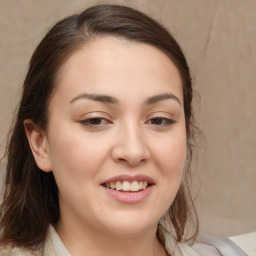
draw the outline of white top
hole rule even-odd
[[[47,236],[46,241],[42,249],[32,252],[23,248],[13,247],[8,246],[0,248],[0,255],[3,256],[72,256],[68,251],[58,235],[55,230],[50,224]],[[165,241],[165,246],[168,253],[172,256],[201,256],[195,252],[192,248],[185,244],[176,242],[175,238],[162,228],[161,231],[164,237]],[[216,255],[207,252],[207,256],[214,256]]]
[[[256,232],[251,232],[253,233],[249,233],[235,236],[230,237],[230,239],[234,242],[249,256],[256,256]]]
[[[49,234],[47,237],[44,255],[55,256],[71,256],[71,255],[68,251],[64,245],[53,227],[54,226],[50,226],[49,229]],[[192,248],[184,244],[178,243],[176,241],[169,233],[162,228],[161,230],[163,233],[165,240],[165,246],[168,253],[172,256],[199,256]],[[50,254],[48,253],[55,251],[55,254]]]

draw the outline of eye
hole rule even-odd
[[[146,123],[151,124],[157,126],[165,126],[170,125],[174,123],[175,123],[175,121],[171,119],[163,117],[156,117],[154,118],[153,118],[146,122]]]
[[[93,117],[95,118],[90,118],[83,120],[80,121],[80,123],[86,126],[95,127],[99,127],[104,125],[107,124],[111,123],[110,121],[104,118],[98,117]]]

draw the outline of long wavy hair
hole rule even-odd
[[[184,179],[171,206],[166,214],[165,219],[169,224],[178,242],[195,238],[198,230],[198,222],[189,187],[191,163],[193,154],[193,146],[195,142],[195,129],[192,108],[193,89],[192,89],[190,72],[182,50],[174,38],[163,26],[143,13],[128,7],[117,5],[98,5],[87,9],[81,13],[65,18],[54,25],[49,31],[37,47],[32,56],[23,86],[22,97],[17,109],[17,113],[10,131],[5,154],[7,162],[3,200],[0,209],[0,243],[10,243],[28,248],[32,248],[44,242],[49,224],[54,224],[58,222],[60,214],[58,196],[58,189],[52,172],[48,173],[42,171],[37,167],[26,136],[23,123],[25,119],[30,119],[44,131],[47,127],[49,100],[54,91],[59,72],[66,60],[76,51],[89,42],[97,38],[109,36],[122,38],[151,45],[156,47],[169,56],[179,71],[183,85],[184,108],[186,125],[187,143],[187,158],[184,173]],[[195,230],[188,238],[186,234],[186,225],[193,220]]]

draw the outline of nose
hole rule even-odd
[[[142,130],[137,126],[139,125],[131,124],[131,123],[125,127],[120,128],[118,136],[116,138],[115,144],[112,151],[112,157],[115,162],[122,162],[126,163],[131,166],[135,166],[141,163],[141,162],[145,162],[150,156],[150,152],[146,142],[145,135],[144,137]]]

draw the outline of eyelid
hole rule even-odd
[[[146,119],[148,120],[150,119],[159,117],[160,118],[175,119],[174,115],[172,113],[163,111],[156,111],[158,112],[154,112],[147,116]]]
[[[105,118],[99,117],[89,117],[91,118],[87,118],[80,121],[80,123],[84,126],[85,126],[89,128],[102,128],[110,124],[112,124],[112,121],[109,120]],[[99,124],[95,124],[89,122],[96,121],[94,120],[99,119],[100,123]],[[104,121],[104,123],[102,123],[100,122]]]
[[[79,123],[84,126],[88,128],[97,129],[102,128],[108,125],[114,123],[111,121],[111,117],[107,114],[103,112],[98,111],[94,112],[96,111],[88,113],[87,113],[83,115],[79,118]],[[93,120],[96,121],[94,120],[99,119],[100,123],[98,124],[93,124]]]
[[[97,118],[103,118],[108,119],[112,118],[106,113],[101,111],[93,111],[91,112],[85,113],[79,116],[80,119],[84,119]]]
[[[158,117],[154,117],[147,120],[146,123],[152,122],[152,120],[156,119],[154,120],[158,119],[167,122],[164,124],[159,124],[161,125],[153,124],[152,125],[161,127],[162,126],[166,126],[171,125],[177,122],[173,119],[168,118],[159,116]]]
[[[153,113],[152,112],[149,116],[148,114],[145,124],[149,125],[157,129],[161,129],[170,127],[177,122],[173,115],[169,112],[162,111],[158,111]],[[160,123],[156,123],[159,121],[160,121]],[[158,119],[160,120],[155,120]],[[153,122],[156,121],[155,123]]]

